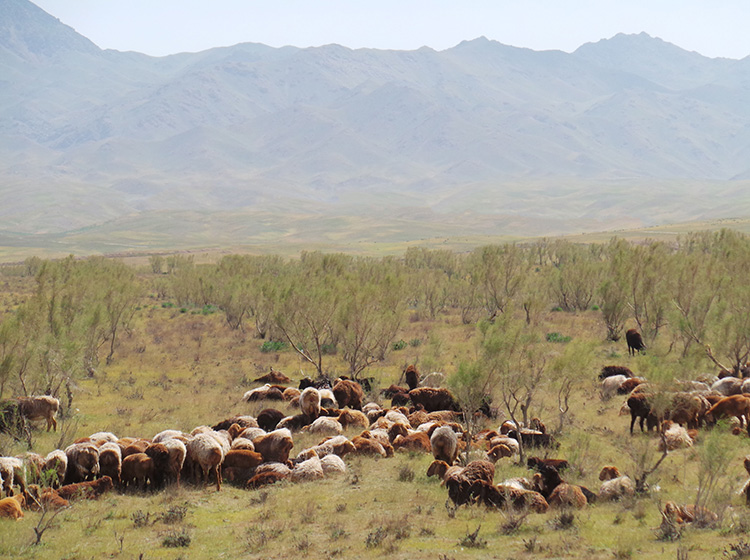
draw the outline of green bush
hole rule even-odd
[[[556,332],[546,333],[546,340],[549,342],[561,343],[565,343],[570,342],[571,338],[570,336],[565,336],[560,333]]]
[[[412,347],[417,347],[421,345],[422,344],[422,340],[420,338],[416,338],[409,341],[409,345]]]
[[[288,344],[282,341],[266,341],[261,345],[260,350],[262,353],[279,352],[286,350],[288,348]]]
[[[402,350],[408,346],[407,342],[402,339],[398,341],[393,343],[392,346],[393,351],[397,351]]]

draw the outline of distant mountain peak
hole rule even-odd
[[[25,61],[35,61],[54,58],[62,53],[75,52],[94,54],[100,52],[99,48],[92,42],[55,18],[28,0],[0,0],[0,47]]]

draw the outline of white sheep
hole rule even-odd
[[[169,452],[169,478],[179,486],[181,473],[187,454],[187,449],[185,444],[179,439],[174,438],[165,440],[162,442]]]
[[[119,438],[114,434],[110,432],[97,432],[89,436],[89,438],[91,441],[100,445],[103,443],[112,442],[112,443],[117,442]]]
[[[152,443],[161,443],[167,440],[179,437],[184,438],[187,436],[182,431],[171,429],[167,429],[155,435],[152,439]]]
[[[668,427],[664,432],[664,438],[659,439],[658,447],[659,451],[664,451],[665,443],[666,441],[666,450],[673,450],[683,448],[689,448],[693,446],[693,441],[684,427],[670,421],[665,421],[668,422]]]
[[[300,482],[316,480],[324,478],[325,476],[320,458],[315,455],[310,458],[296,465],[295,466],[291,473],[291,480],[294,482]]]
[[[116,442],[107,441],[99,447],[99,476],[110,476],[114,484],[119,486],[121,477],[122,457],[121,447]]]
[[[435,459],[444,461],[450,466],[455,462],[458,454],[458,437],[454,430],[448,426],[441,426],[434,430],[430,438],[430,442],[433,455]]]
[[[407,417],[402,413],[396,410],[389,410],[386,414],[384,418],[389,421],[393,423],[400,423],[409,426],[411,425]]]
[[[56,448],[45,456],[43,469],[44,473],[52,471],[56,476],[56,480],[53,476],[52,486],[61,486],[64,480],[68,462],[68,458],[64,451]]]
[[[200,473],[204,483],[208,484],[209,473],[213,472],[216,478],[217,484],[217,491],[221,490],[221,475],[220,466],[224,458],[224,452],[220,442],[210,434],[204,433],[199,433],[187,442],[186,449],[188,457],[191,459],[192,463],[200,469]]]
[[[331,389],[319,389],[318,391],[320,395],[321,401],[321,407],[328,408],[338,408],[338,404],[336,399]]]
[[[628,378],[624,375],[615,375],[602,379],[601,384],[600,395],[603,400],[608,400],[617,394],[618,390],[621,386]]]
[[[328,434],[340,434],[344,431],[342,425],[335,418],[323,416],[318,418],[311,424],[303,429],[311,433]]]
[[[243,430],[240,434],[238,434],[237,438],[244,438],[252,441],[258,437],[265,435],[267,432],[261,428],[257,427],[248,427]]]
[[[628,476],[624,475],[613,479],[604,481],[601,486],[598,496],[599,499],[605,501],[618,500],[624,497],[635,496],[635,486],[633,482]]]
[[[346,466],[342,458],[334,454],[330,454],[320,458],[320,460],[325,476],[331,476],[346,473]]]
[[[20,488],[22,494],[25,490],[25,468],[22,460],[15,457],[0,457],[0,475],[3,478],[2,487],[6,494],[6,498],[14,495],[12,487],[16,483]]]
[[[232,441],[231,448],[233,450],[238,449],[242,449],[252,451],[256,450],[251,440],[244,437],[237,437]]]

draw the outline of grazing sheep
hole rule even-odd
[[[599,476],[599,480],[602,481],[611,480],[617,478],[621,476],[619,470],[616,466],[604,466],[600,472]]]
[[[260,412],[257,417],[257,423],[260,428],[267,432],[275,430],[279,422],[285,417],[284,413],[276,409],[268,408]]]
[[[270,384],[266,384],[261,387],[256,388],[248,391],[244,394],[242,400],[245,402],[252,402],[260,400],[275,400],[279,401],[283,400],[283,391],[287,388],[279,388]]]
[[[71,445],[65,449],[68,461],[64,484],[78,483],[93,479],[99,474],[99,449],[94,443],[79,443]]]
[[[458,453],[458,437],[455,431],[448,426],[441,426],[434,430],[430,439],[430,443],[433,456],[436,460],[440,460],[444,461],[449,465],[455,463]]]
[[[145,449],[145,454],[153,460],[153,477],[152,481],[154,489],[162,488],[165,484],[167,479],[171,474],[170,457],[170,452],[164,443],[153,443]]]
[[[342,458],[335,454],[330,454],[320,458],[321,465],[324,473],[327,477],[346,473],[346,466]]]
[[[619,476],[614,478],[606,480],[602,483],[598,496],[599,500],[609,501],[618,500],[625,497],[631,497],[635,495],[635,486],[632,480],[627,476]]]
[[[315,455],[308,459],[297,464],[291,472],[291,480],[294,482],[303,482],[316,480],[325,478],[325,474],[323,468],[320,458]]]
[[[321,399],[319,391],[313,387],[308,387],[302,391],[299,399],[299,403],[302,414],[308,417],[310,421],[314,420],[320,416],[321,406]]]
[[[28,509],[35,511],[42,511],[40,510],[52,511],[67,507],[70,505],[69,501],[60,497],[56,490],[50,489],[40,489],[37,485],[32,485],[27,490],[25,496]]]
[[[364,398],[364,392],[360,384],[354,381],[346,379],[342,379],[335,384],[332,390],[337,403],[341,409],[347,407],[361,411]]]
[[[110,432],[97,432],[91,435],[90,435],[88,439],[93,442],[100,446],[104,443],[110,442],[115,443],[120,439],[116,435]]]
[[[640,418],[640,426],[642,433],[644,430],[644,421],[647,421],[647,427],[649,431],[656,426],[657,421],[655,415],[651,413],[651,408],[646,394],[640,393],[638,394],[632,394],[627,400],[627,406],[631,414],[630,433],[633,434],[633,429],[636,419]]]
[[[352,426],[359,427],[366,430],[369,427],[370,423],[368,418],[364,412],[357,410],[352,410],[346,407],[338,416],[338,421],[345,430]]]
[[[331,389],[319,389],[320,396],[321,400],[321,407],[326,409],[331,408],[338,408],[338,403]]]
[[[490,440],[489,445],[490,449],[491,449],[499,445],[503,445],[507,447],[511,451],[514,456],[520,453],[520,445],[517,439],[505,436],[497,436],[499,437],[494,437]]]
[[[665,445],[667,450],[673,450],[683,448],[688,448],[693,446],[693,441],[685,428],[668,420],[663,423],[663,430],[664,438],[659,439],[658,447],[659,451],[665,451]]]
[[[603,400],[608,400],[618,393],[620,388],[628,379],[623,375],[615,375],[604,378],[601,383],[600,395]]]
[[[627,378],[633,377],[633,372],[628,368],[624,366],[609,365],[603,367],[599,375],[599,380],[602,380],[608,377],[619,375],[623,375]]]
[[[346,436],[339,435],[325,440],[317,445],[302,451],[298,454],[295,460],[297,462],[308,459],[313,455],[317,455],[320,459],[332,454],[343,458],[346,454],[356,452],[357,448]]]
[[[548,434],[538,431],[522,428],[518,431],[514,429],[508,432],[508,437],[518,440],[520,436],[523,447],[531,448],[542,447],[555,448],[559,447],[552,434]]]
[[[359,436],[355,436],[351,441],[355,448],[354,454],[361,455],[379,455],[384,458],[389,456],[387,451],[382,442],[372,438],[363,436],[368,433],[363,431],[363,434]],[[391,446],[391,453],[393,451]]]
[[[466,467],[449,467],[445,473],[443,479],[443,484],[448,490],[448,497],[456,506],[460,506],[469,503],[473,500],[476,490],[478,482],[482,481],[489,485],[493,485],[494,475],[495,469],[494,464],[488,461],[479,460],[470,462]]]
[[[200,475],[204,484],[208,484],[209,478],[209,474],[213,473],[216,479],[217,491],[221,490],[221,465],[225,454],[223,448],[215,438],[209,434],[198,434],[186,444],[187,455],[190,459],[191,467],[198,467],[199,471],[194,473],[196,479]]]
[[[256,473],[253,477],[249,479],[246,485],[247,489],[255,489],[270,485],[285,479],[289,478],[289,475],[274,471],[268,471],[266,472],[262,472]]]
[[[59,400],[51,396],[43,395],[45,396],[18,397],[18,408],[20,415],[31,421],[45,419],[47,427],[46,431],[49,431],[51,427],[56,432],[57,423],[55,418],[60,406]]]
[[[572,507],[579,509],[583,508],[588,504],[588,500],[581,487],[562,482],[554,488],[547,500],[551,507],[565,508]]]
[[[443,373],[437,372],[433,372],[426,375],[421,379],[420,383],[420,387],[424,387],[437,388],[441,387],[444,382],[445,376]]]
[[[181,472],[183,468],[187,453],[186,445],[181,440],[175,439],[169,439],[162,442],[168,451],[169,455],[168,467],[166,481],[171,483],[174,482],[179,488],[180,484]]]
[[[122,449],[122,455],[123,459],[128,456],[132,454],[145,452],[146,448],[152,443],[148,440],[137,440],[130,443]]]
[[[241,450],[230,450],[226,455],[222,464],[222,468],[250,469],[254,469],[263,462],[263,458],[261,454],[253,451]]]
[[[24,517],[20,502],[12,497],[7,497],[0,500],[0,518],[19,520]]]
[[[248,415],[241,415],[226,419],[211,428],[213,431],[227,430],[232,424],[238,424],[242,428],[258,427],[258,423],[255,417]]]
[[[5,492],[7,498],[14,495],[13,488],[14,484],[18,485],[22,494],[24,493],[26,487],[25,472],[23,461],[15,457],[0,457],[0,478],[2,481],[2,487]]]
[[[410,390],[417,388],[419,385],[419,375],[415,365],[409,365],[404,371],[405,382]]]
[[[252,451],[256,450],[251,440],[243,437],[236,437],[232,442],[231,449],[242,449]]]
[[[289,458],[289,454],[294,445],[292,439],[291,432],[287,429],[278,429],[253,440],[256,451],[262,455],[265,462],[276,462],[285,463]]]
[[[45,456],[43,470],[45,473],[50,472],[52,473],[50,482],[52,487],[57,487],[61,486],[64,480],[68,462],[68,458],[64,451],[57,449],[52,451]]]
[[[702,527],[712,526],[716,524],[718,520],[718,515],[703,507],[692,504],[683,506],[677,505],[674,501],[669,501],[665,503],[663,511],[663,516],[667,519],[676,524],[696,523]]]
[[[444,388],[420,387],[409,392],[409,396],[414,406],[418,408],[421,406],[425,411],[430,412],[445,410],[456,411],[460,411],[460,407],[455,398],[449,390]]]
[[[500,444],[493,447],[486,452],[486,458],[494,463],[496,463],[500,458],[507,457],[512,457],[514,453],[509,447],[503,444]]]
[[[738,418],[741,428],[747,426],[750,431],[750,398],[739,394],[735,394],[723,398],[715,404],[707,411],[706,416],[710,419],[716,420],[728,416],[733,416]]]
[[[311,424],[303,428],[310,433],[331,434],[329,435],[341,434],[343,431],[343,427],[336,419],[328,417],[319,417]]]
[[[292,400],[299,399],[301,392],[299,389],[292,387],[287,387],[282,393],[283,400],[286,402],[291,402]]]
[[[472,486],[471,494],[481,503],[490,508],[496,508],[505,510],[509,508],[520,511],[529,511],[542,514],[548,511],[549,505],[542,495],[533,491],[513,486],[501,485],[495,486],[485,481],[478,481]]]
[[[536,470],[540,473],[543,467],[554,467],[559,472],[569,468],[569,463],[563,459],[544,459],[537,457],[529,457],[527,460],[527,468]]]
[[[108,476],[104,476],[96,480],[78,483],[63,486],[59,489],[55,491],[59,497],[65,500],[82,499],[97,499],[113,488],[113,480]]]
[[[111,442],[107,442],[100,447],[99,452],[99,474],[102,476],[109,476],[115,485],[119,487],[120,483],[122,457],[122,452],[120,447],[117,443]]]
[[[274,370],[272,366],[269,373],[262,376],[253,380],[254,383],[281,384],[286,384],[291,383],[291,379],[289,378],[281,372]]]
[[[738,395],[742,393],[743,380],[733,377],[726,377],[717,381],[711,385],[711,391],[725,396]]]
[[[430,453],[432,449],[429,436],[423,432],[417,432],[406,435],[400,435],[396,436],[392,443],[394,450],[415,451]]]
[[[151,441],[154,443],[161,443],[169,439],[173,439],[177,437],[184,437],[185,435],[184,433],[178,430],[169,429],[161,432],[155,435]]]
[[[154,475],[154,463],[152,459],[144,453],[135,453],[126,457],[122,460],[121,471],[121,486],[124,490],[129,487],[139,487],[145,491],[149,482],[153,481]]]
[[[635,329],[629,329],[626,333],[626,340],[628,348],[629,355],[635,356],[636,352],[641,353],[647,348],[640,333]]]
[[[623,382],[617,390],[617,395],[622,395],[629,394],[639,386],[645,383],[645,379],[641,378],[628,378]]]
[[[293,416],[288,416],[282,419],[276,426],[276,430],[283,429],[287,429],[294,432],[300,431],[311,423],[311,419],[305,414],[301,413]]]

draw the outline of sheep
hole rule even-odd
[[[252,451],[256,450],[251,440],[243,437],[237,437],[232,441],[231,448],[232,450],[237,449],[242,449]]]
[[[449,467],[445,472],[443,480],[443,484],[448,490],[448,498],[457,506],[463,505],[472,501],[478,482],[482,481],[490,485],[493,485],[494,474],[495,470],[494,464],[488,461],[480,460],[470,462],[466,467]]]
[[[107,442],[100,447],[99,452],[99,474],[102,476],[109,476],[115,485],[119,486],[120,481],[122,458],[122,452],[120,446],[112,442]]]
[[[225,457],[222,466],[222,477],[226,480],[236,483],[245,484],[255,473],[255,469],[262,461],[262,456],[258,453],[252,451],[242,450],[231,450]]]
[[[668,420],[663,423],[662,429],[664,437],[659,439],[658,447],[659,451],[669,450],[673,450],[681,448],[688,448],[693,446],[693,441],[685,428]]]
[[[618,395],[622,395],[629,394],[639,386],[645,383],[645,379],[641,378],[629,378],[624,381],[616,391]]]
[[[547,500],[550,506],[563,508],[572,507],[579,509],[583,508],[588,504],[588,500],[581,487],[562,482],[554,488]]]
[[[405,382],[410,390],[417,388],[419,384],[419,374],[415,365],[409,365],[404,371]]]
[[[711,419],[718,419],[727,416],[734,416],[738,418],[741,427],[747,426],[750,432],[750,398],[739,394],[725,397],[712,406],[707,412],[706,416]]]
[[[299,400],[300,409],[302,414],[308,417],[312,421],[316,419],[320,414],[321,406],[321,399],[319,391],[313,387],[308,387],[302,391]]]
[[[283,400],[283,389],[267,384],[266,384],[261,387],[250,390],[245,393],[241,399],[245,402],[252,402],[260,400],[276,400],[280,401]]]
[[[51,486],[55,487],[59,487],[63,482],[67,468],[68,460],[67,456],[64,451],[57,449],[47,454],[44,459],[43,471],[46,473],[51,473]]]
[[[602,380],[608,377],[619,375],[623,375],[627,378],[633,378],[633,372],[628,368],[624,366],[617,366],[611,365],[609,366],[604,366],[601,371],[599,375],[599,380]]]
[[[311,424],[303,428],[310,433],[335,434],[341,434],[343,431],[343,427],[336,419],[328,417],[319,417]]]
[[[215,438],[209,434],[198,434],[191,440],[186,445],[187,454],[191,461],[191,465],[196,466],[201,470],[195,475],[200,475],[203,480],[204,484],[208,484],[209,473],[213,472],[216,479],[217,491],[221,491],[221,464],[224,458],[224,452],[223,448]]]
[[[616,393],[617,395],[619,389],[627,379],[624,375],[615,375],[604,378],[601,383],[600,395],[603,400],[610,400]]]
[[[438,388],[442,386],[445,378],[444,374],[439,372],[433,372],[426,375],[421,379],[419,386],[422,387]]]
[[[283,417],[276,426],[276,430],[283,429],[287,429],[291,431],[299,431],[310,424],[311,420],[306,414],[298,414],[298,415]]]
[[[289,457],[289,453],[294,446],[291,433],[288,429],[279,429],[252,440],[256,450],[262,455],[265,462],[279,462],[283,463],[287,461]]]
[[[338,403],[331,389],[319,389],[320,396],[321,400],[321,408],[338,408]]]
[[[139,485],[142,490],[146,489],[149,482],[153,481],[154,475],[154,464],[153,459],[144,453],[134,453],[126,457],[122,460],[121,471],[121,487],[124,489],[130,486],[138,487]]]
[[[364,412],[357,410],[352,410],[346,407],[338,416],[338,421],[345,430],[352,426],[357,426],[366,429],[369,427],[370,423]]]
[[[164,443],[153,443],[145,449],[145,454],[153,460],[153,478],[152,480],[154,489],[161,488],[165,483],[167,478],[171,475],[172,471],[170,463],[170,452]]]
[[[68,446],[65,450],[68,460],[64,484],[68,484],[82,482],[94,479],[99,472],[99,449],[94,443],[81,443]]]
[[[423,432],[418,432],[405,435],[399,435],[394,439],[392,443],[394,450],[415,451],[431,452],[431,445],[429,436]]]
[[[449,465],[455,463],[458,453],[458,437],[454,430],[447,426],[441,426],[434,430],[430,439],[430,443],[433,456],[436,460],[443,460]]]
[[[277,428],[278,423],[285,417],[284,413],[276,409],[268,408],[260,412],[257,417],[257,423],[260,428],[267,432],[272,431]]]
[[[295,399],[299,399],[301,392],[299,389],[292,387],[287,387],[282,393],[282,397],[285,402],[290,402]]]
[[[33,511],[51,511],[69,507],[69,501],[60,497],[56,490],[50,489],[46,489],[42,490],[36,485],[29,486],[25,495],[27,507]]]
[[[629,329],[626,333],[626,340],[628,348],[629,355],[635,356],[636,352],[639,353],[643,352],[647,348],[640,333],[635,329]]]
[[[644,421],[647,421],[647,427],[649,431],[656,425],[656,417],[652,414],[650,405],[646,394],[641,393],[639,394],[632,394],[627,400],[627,406],[631,414],[630,433],[633,434],[633,429],[636,419],[640,418],[640,426],[642,433],[644,430]]]
[[[17,521],[24,517],[24,514],[19,501],[12,497],[7,497],[0,500],[0,518],[11,519]]]
[[[97,432],[89,436],[89,440],[95,443],[100,446],[104,443],[111,442],[113,443],[118,441],[119,439],[116,435],[110,432]]]
[[[355,452],[357,447],[345,436],[340,435],[325,440],[317,445],[302,451],[298,454],[295,460],[297,462],[308,459],[314,454],[321,458],[331,454],[343,457],[347,454]]]
[[[152,443],[148,440],[137,440],[130,443],[122,449],[122,455],[123,459],[128,456],[132,454],[145,452],[146,448]],[[122,444],[120,443],[120,444],[122,448]]]
[[[256,438],[266,434],[267,432],[260,428],[247,428],[236,437],[248,439],[252,441]]]
[[[604,480],[600,488],[598,496],[599,500],[609,501],[618,500],[625,497],[631,497],[635,495],[635,486],[632,480],[627,476],[619,476],[608,480]]]
[[[430,412],[442,410],[460,411],[460,407],[454,397],[448,389],[442,388],[420,387],[409,392],[409,396],[414,406],[417,407],[421,406],[425,411]]]
[[[683,506],[678,506],[674,501],[669,501],[665,503],[663,511],[663,517],[675,524],[682,524],[695,522],[700,526],[704,527],[716,525],[718,519],[718,515],[703,507],[692,504]]]
[[[248,415],[238,415],[225,420],[210,428],[215,431],[225,430],[234,424],[238,424],[242,428],[258,427],[259,425],[255,417]]]
[[[742,393],[742,389],[743,381],[735,377],[726,377],[717,381],[711,385],[711,391],[726,396],[737,395]]]
[[[354,437],[351,441],[355,448],[355,454],[362,455],[379,455],[383,457],[388,457],[388,453],[383,443],[375,439],[363,436],[368,432],[363,432],[363,435]],[[391,448],[391,454],[392,452],[392,446]]]
[[[59,497],[65,500],[70,500],[79,498],[84,499],[97,499],[113,488],[113,482],[111,477],[104,476],[96,480],[66,485],[55,491]]]
[[[254,383],[285,384],[291,383],[291,379],[285,375],[281,372],[274,370],[272,365],[269,373],[262,376],[253,380]]]
[[[22,494],[25,490],[26,486],[25,473],[25,469],[22,460],[15,457],[0,457],[0,479],[2,479],[2,487],[6,494],[6,498],[14,495],[13,488],[14,484],[18,485]]]
[[[289,475],[274,471],[269,471],[265,472],[258,472],[251,478],[250,478],[246,484],[246,488],[251,489],[255,489],[275,483],[289,478]]]
[[[619,470],[616,466],[604,466],[600,472],[599,476],[599,480],[602,481],[612,480],[621,476]]]
[[[510,508],[522,511],[528,510],[533,512],[542,514],[548,511],[549,505],[542,495],[533,491],[512,486],[502,485],[495,486],[485,481],[477,481],[473,486],[470,494],[487,507],[501,508],[502,509]]]
[[[491,461],[495,464],[500,458],[507,457],[512,457],[514,453],[509,447],[503,444],[500,444],[495,446],[490,449],[485,453],[486,459]]]
[[[341,379],[333,386],[332,391],[338,405],[342,408],[348,407],[357,410],[361,410],[364,397],[364,392],[360,384],[354,381],[346,379]]]
[[[296,465],[295,466],[291,473],[291,480],[294,482],[302,482],[316,480],[324,478],[325,474],[323,468],[320,458],[315,455],[310,458]]]
[[[517,439],[505,436],[498,436],[500,437],[495,437],[490,440],[489,445],[490,449],[491,449],[499,445],[503,445],[510,449],[511,453],[515,455],[520,453],[520,445]]]
[[[39,482],[42,478],[42,474],[44,470],[44,458],[39,454],[31,452],[27,452],[23,454],[15,457],[21,459],[25,467],[26,473],[26,482]]]
[[[31,421],[45,419],[47,427],[47,432],[52,428],[56,432],[57,424],[55,417],[60,407],[60,403],[58,399],[45,395],[44,396],[18,397],[18,410],[21,416]]]
[[[168,451],[169,455],[167,475],[167,481],[176,483],[179,488],[180,485],[181,471],[182,471],[187,453],[186,445],[181,440],[175,439],[168,439],[162,442]]]
[[[321,465],[324,473],[327,476],[331,476],[346,473],[346,466],[342,458],[335,454],[330,454],[320,458]]]
[[[540,473],[543,467],[554,467],[559,472],[569,468],[569,463],[563,459],[544,459],[537,457],[529,457],[527,460],[527,468],[538,470]]]
[[[532,430],[522,428],[518,431],[514,429],[508,432],[508,437],[518,440],[520,436],[523,447],[542,447],[557,448],[559,445],[551,434],[546,434],[539,431]]]

